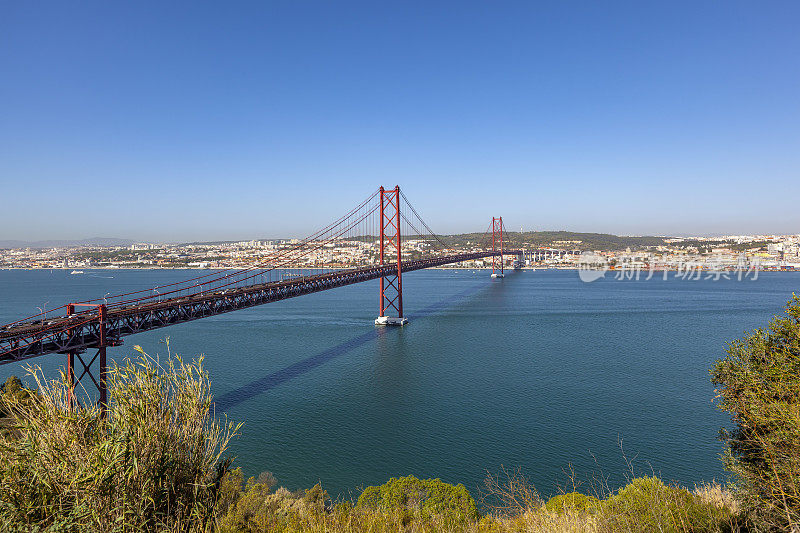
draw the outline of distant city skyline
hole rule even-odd
[[[291,241],[301,239],[306,236],[279,236],[273,237],[234,238],[213,240],[209,239],[202,239],[187,241],[174,241],[131,239],[126,239],[111,237],[94,237],[79,239],[62,239],[27,241],[12,239],[0,240],[0,249],[35,247],[44,248],[55,248],[89,246],[112,247],[128,247],[134,245],[147,245],[152,246],[163,245],[179,245],[197,243],[211,243],[215,242],[238,243],[281,241]],[[728,239],[736,237],[791,237],[795,238],[800,236],[800,232],[783,234],[698,234],[676,235],[633,235],[621,234],[615,236],[622,237],[653,237],[683,239]],[[595,232],[566,232],[575,235],[585,234],[616,235]],[[563,230],[525,230],[523,234],[557,231]],[[507,233],[519,236],[520,232],[508,229]],[[556,241],[564,243],[573,241]],[[463,232],[462,235],[470,232]]]
[[[5,81],[0,87],[0,240],[73,240],[101,236],[145,242],[180,242],[303,237],[343,214],[378,187],[399,185],[435,231],[448,234],[483,231],[492,216],[502,215],[510,230],[559,230],[634,235],[800,234],[800,34],[796,30],[800,3],[696,2],[598,4],[513,2],[495,5],[473,2],[388,5],[360,2],[198,4],[185,2],[120,4],[44,2],[4,4],[0,23],[0,65]]]

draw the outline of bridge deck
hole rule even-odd
[[[105,315],[106,346],[120,345],[125,336],[228,312],[383,277],[396,271],[396,263],[342,270],[276,282],[271,282],[224,290],[204,292],[200,294],[166,299],[162,301],[110,308]],[[95,309],[67,316],[56,317],[47,320],[17,324],[0,330],[0,365],[53,353],[80,352],[100,345],[101,329],[99,313]],[[499,255],[496,251],[466,253],[434,258],[402,262],[402,271],[406,272]],[[502,255],[521,255],[522,251],[504,251]]]

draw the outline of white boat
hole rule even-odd
[[[73,270],[70,274],[74,275],[77,274],[84,274],[84,271],[80,270]]]

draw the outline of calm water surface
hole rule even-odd
[[[729,340],[766,323],[800,286],[800,273],[761,273],[756,281],[669,280],[617,281],[610,277],[587,285],[572,271],[522,271],[492,282],[485,271],[420,271],[404,275],[404,304],[411,323],[405,328],[376,329],[377,280],[125,338],[126,346],[109,350],[115,360],[132,355],[136,343],[152,354],[166,352],[162,341],[168,334],[172,350],[185,355],[205,354],[219,408],[245,427],[231,447],[248,476],[268,469],[290,490],[321,482],[333,494],[353,494],[363,485],[382,483],[392,476],[411,474],[462,483],[474,491],[488,471],[520,466],[545,494],[565,482],[564,470],[571,464],[581,479],[607,475],[612,486],[623,481],[626,469],[620,444],[637,469],[687,484],[725,477],[718,456],[722,448],[715,436],[728,419],[714,409],[708,369]],[[88,271],[82,276],[60,271],[0,271],[0,323],[35,314],[46,300],[50,308],[71,301],[176,281],[195,275],[195,271]],[[53,355],[33,360],[54,378],[64,357]],[[0,379],[23,372],[21,364],[0,366]]]

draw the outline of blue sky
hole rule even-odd
[[[483,231],[492,215],[502,215],[510,228],[575,230],[635,234],[800,233],[800,2],[304,2],[3,2],[0,8],[0,239],[39,239],[111,236],[147,240],[182,240],[300,236],[328,223],[379,186],[399,184],[434,230],[442,232]]]

